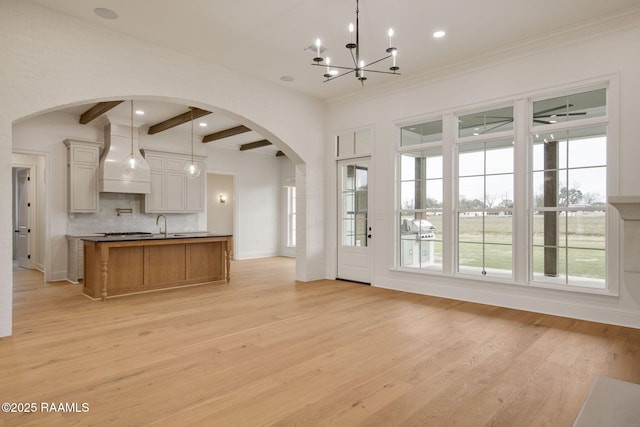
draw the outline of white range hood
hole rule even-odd
[[[146,194],[150,193],[150,166],[139,151],[139,127],[142,123],[134,122],[132,128],[130,120],[122,120],[104,115],[104,149],[99,166],[99,192]],[[133,134],[133,152],[140,161],[140,166],[132,170],[126,167],[127,156],[131,153],[132,143]]]

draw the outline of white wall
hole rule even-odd
[[[619,130],[613,120],[610,131],[612,143],[619,143],[619,159],[609,159],[610,164],[620,163],[615,177],[619,180],[619,194],[638,194],[640,147],[638,143],[637,116],[640,111],[640,41],[640,17],[628,17],[622,22],[608,22],[601,26],[583,28],[581,33],[568,34],[573,40],[557,37],[551,42],[514,49],[507,55],[497,55],[480,62],[466,64],[462,67],[390,84],[385,88],[355,97],[347,97],[332,101],[328,110],[328,140],[326,145],[328,202],[326,206],[327,230],[327,271],[335,276],[336,266],[335,173],[335,161],[330,146],[331,136],[343,130],[374,124],[375,140],[373,157],[374,183],[376,190],[374,205],[375,255],[373,284],[377,286],[580,318],[640,327],[640,302],[631,296],[628,288],[639,284],[624,283],[621,269],[613,275],[619,277],[620,296],[597,296],[511,285],[394,271],[394,233],[397,226],[393,201],[395,197],[395,151],[399,143],[399,122],[419,119],[438,112],[448,112],[503,99],[523,98],[532,93],[589,81],[598,81],[604,76],[619,76],[619,102],[610,106],[612,114],[619,114]],[[612,241],[612,247],[621,247],[621,241]],[[608,212],[617,218],[615,208]]]
[[[235,202],[234,191],[234,175],[228,174],[207,173],[207,197],[207,231],[218,234],[234,234],[234,208]],[[220,200],[221,195],[226,197],[226,201],[223,204]]]
[[[269,85],[217,65],[111,31],[49,10],[35,4],[13,0],[2,0],[0,18],[0,56],[2,60],[2,77],[0,81],[0,171],[0,199],[11,200],[11,153],[13,148],[12,123],[69,105],[82,104],[95,100],[140,98],[179,102],[231,115],[274,143],[299,165],[305,182],[313,191],[301,192],[300,209],[317,219],[299,234],[298,259],[295,276],[300,280],[312,280],[325,277],[324,232],[321,217],[324,210],[323,135],[324,108],[320,102],[295,93],[280,85]],[[11,243],[11,208],[9,202],[0,209],[0,337],[11,334],[12,300]],[[63,229],[66,223],[64,200],[51,198],[48,230]],[[64,174],[50,170],[48,188],[64,185]],[[52,165],[64,163],[64,151],[52,147],[48,160]],[[55,251],[61,250],[60,242],[55,242]],[[61,131],[65,137],[73,136]]]
[[[279,218],[281,214],[279,202],[280,163],[274,154],[255,154],[249,151],[242,152],[225,149],[216,149],[212,144],[208,144],[207,170],[219,173],[229,173],[235,175],[235,184],[236,200],[234,200],[237,223],[234,233],[234,259],[241,259],[255,258],[278,255],[279,241]]]

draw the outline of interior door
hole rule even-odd
[[[370,200],[369,193],[371,179],[370,170],[370,158],[361,158],[338,161],[338,172],[339,197],[338,206],[338,249],[337,278],[371,284],[372,232],[372,227],[368,217]]]
[[[17,240],[17,261],[19,267],[31,269],[30,250],[30,207],[28,189],[29,173],[29,169],[22,169],[17,172],[17,184],[16,188],[17,194],[17,223],[18,227]]]

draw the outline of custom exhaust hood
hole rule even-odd
[[[150,166],[139,151],[139,127],[141,123],[133,123],[113,117],[103,116],[104,126],[104,150],[100,159],[99,170],[99,192],[146,194],[150,193]],[[128,158],[132,152],[140,164],[134,169],[128,168]]]

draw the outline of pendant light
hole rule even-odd
[[[134,112],[133,107],[133,99],[130,102],[131,109],[130,120],[130,129],[131,135],[130,148],[130,152],[124,160],[123,165],[125,172],[131,173],[135,170],[140,168],[141,164],[141,160],[135,152],[134,149],[134,135],[133,116]]]
[[[194,160],[194,146],[193,135],[194,137],[193,108],[195,107],[190,107],[191,117],[191,162],[185,166],[186,175],[190,178],[195,178],[199,176],[201,172],[199,166]]]

